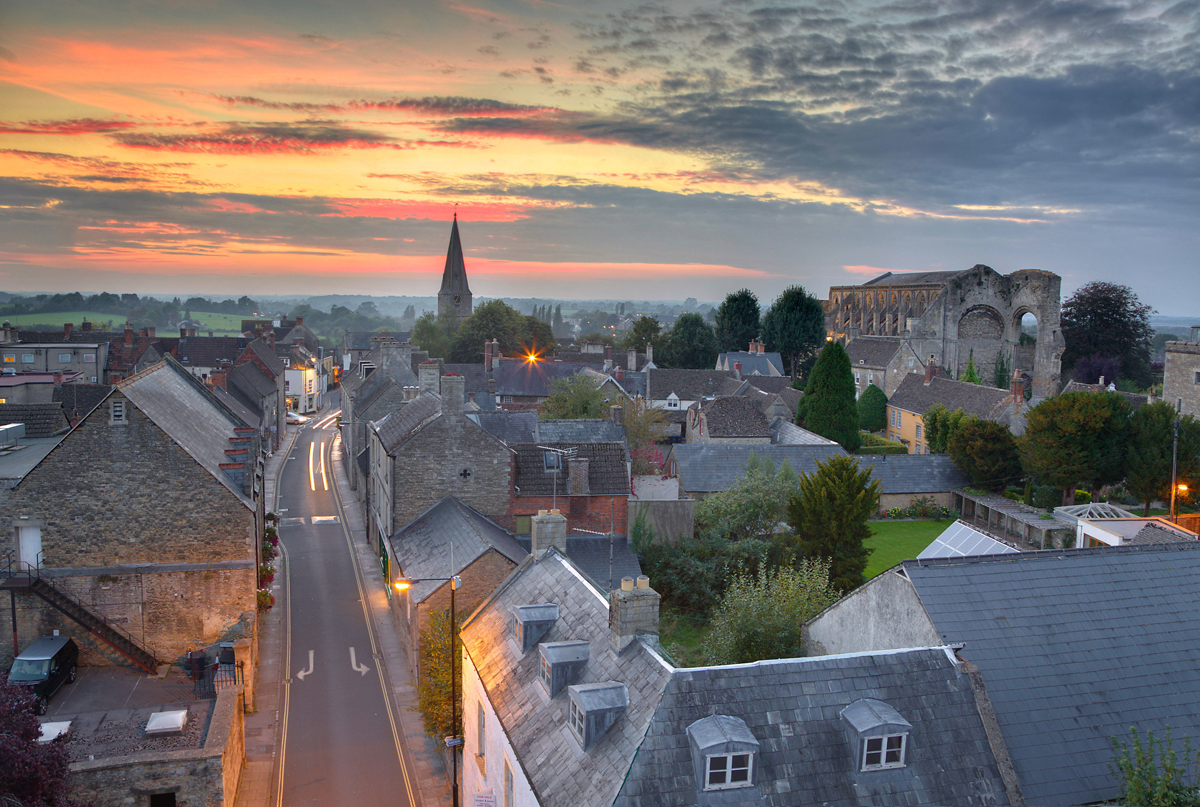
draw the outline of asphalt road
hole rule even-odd
[[[399,735],[366,610],[348,533],[343,526],[329,452],[336,431],[331,423],[323,428],[328,413],[302,427],[285,462],[277,488],[281,544],[286,558],[285,643],[284,697],[281,718],[279,805],[385,805],[395,807],[411,804],[405,791]]]

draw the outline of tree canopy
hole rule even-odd
[[[874,384],[869,384],[858,400],[857,407],[859,420],[858,424],[860,430],[871,432],[881,431],[887,427],[887,397],[881,389]]]
[[[712,329],[698,313],[685,313],[678,318],[671,330],[667,341],[666,360],[671,367],[683,369],[711,369],[715,367],[717,358],[719,352],[716,339]]]
[[[1071,392],[1049,398],[1028,411],[1025,434],[1018,443],[1021,462],[1025,472],[1064,490],[1063,504],[1074,504],[1074,492],[1081,484],[1091,490],[1120,481],[1123,474],[1125,441],[1128,425],[1128,405],[1120,393]]]
[[[948,440],[948,452],[954,461],[971,479],[975,486],[986,489],[998,490],[1018,479],[1022,473],[1016,442],[1007,425],[980,418],[972,415],[962,419]]]
[[[535,353],[539,355],[553,348],[555,344],[551,326],[533,316],[524,316],[501,300],[491,300],[479,306],[459,325],[454,337],[448,357],[450,361],[460,363],[474,363],[483,361],[484,341],[496,340],[502,353],[511,357]]]
[[[743,351],[748,350],[750,342],[757,339],[761,326],[760,322],[761,312],[757,297],[749,290],[744,288],[728,295],[716,311],[715,318],[715,333],[720,350],[724,352]]]
[[[25,687],[7,686],[7,674],[0,674],[0,804],[30,807],[73,807],[78,803],[67,797],[67,779],[70,760],[66,745],[61,741],[40,743],[41,725],[32,707],[32,696]]]
[[[454,658],[461,656],[461,638],[458,632],[465,612],[460,609],[456,615],[459,626],[452,623],[449,609],[430,613],[426,626],[419,634],[419,647],[422,675],[417,688],[418,710],[422,716],[426,735],[437,738],[458,734],[452,721],[450,698],[452,688],[456,696],[456,711],[461,725],[462,687],[452,685],[452,666],[457,667],[454,671],[461,675],[461,666],[453,662]]]
[[[815,473],[801,475],[798,493],[790,500],[787,509],[787,522],[795,532],[800,558],[823,558],[830,562],[830,579],[833,585],[845,593],[865,582],[864,573],[870,552],[862,543],[871,535],[866,521],[877,512],[881,493],[881,482],[872,479],[870,467],[861,471],[857,460],[845,455],[834,455],[819,463]]]
[[[943,404],[937,404],[928,409],[923,416],[925,436],[929,453],[940,454],[948,454],[950,440],[959,427],[965,415],[961,408],[950,412]]]
[[[557,379],[551,384],[551,395],[543,402],[540,417],[548,419],[605,418],[610,416],[610,400],[599,386],[597,377],[588,373],[577,373],[570,376]]]
[[[787,461],[777,468],[770,459],[764,459],[752,454],[747,462],[745,475],[735,484],[729,488],[706,497],[695,505],[695,533],[736,540],[771,535],[782,519],[788,502],[797,490],[799,479]]]
[[[826,338],[825,317],[823,306],[819,300],[800,286],[790,286],[782,292],[765,314],[762,321],[762,333],[767,350],[778,352],[788,365],[793,379],[797,378],[799,366],[805,358],[815,354]]]
[[[1131,493],[1144,503],[1144,515],[1148,516],[1152,499],[1169,499],[1170,491],[1175,410],[1168,402],[1159,401],[1143,405],[1130,417],[1125,465],[1126,484]],[[1200,422],[1188,414],[1180,419],[1177,477],[1193,490],[1200,482]]]
[[[1132,380],[1142,389],[1151,384],[1150,359],[1154,333],[1148,317],[1154,312],[1150,306],[1141,304],[1133,290],[1127,286],[1094,280],[1085,285],[1063,303],[1061,311],[1061,329],[1066,345],[1062,360],[1063,368],[1074,367],[1080,359],[1094,357],[1114,357],[1119,361],[1120,377]]]
[[[431,358],[444,358],[449,355],[451,346],[458,327],[457,317],[452,313],[439,316],[432,312],[426,312],[414,321],[411,337],[411,342],[427,352]]]
[[[645,316],[637,319],[631,329],[624,334],[619,343],[619,347],[624,350],[632,349],[644,352],[647,344],[653,344],[657,345],[661,343],[661,324],[656,317]]]
[[[838,442],[848,453],[857,450],[861,444],[858,409],[855,397],[855,386],[849,358],[844,348],[837,341],[829,341],[820,355],[811,373],[798,409],[797,418],[806,429]]]
[[[662,473],[664,462],[661,450],[657,446],[658,441],[664,439],[667,425],[663,410],[651,405],[646,399],[639,397],[631,401],[622,402],[624,427],[631,460],[631,471],[635,474],[651,474]]]

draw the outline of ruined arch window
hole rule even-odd
[[[898,297],[896,292],[892,292],[891,297],[891,305],[894,306],[897,304]]]
[[[885,296],[883,292],[878,292],[878,305],[883,306],[885,302]]]

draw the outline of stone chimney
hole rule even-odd
[[[418,372],[420,392],[438,393],[440,389],[439,384],[439,365],[435,362],[426,362],[419,365]]]
[[[489,340],[485,340],[484,347],[484,365],[485,369],[490,369],[491,363],[492,344]]]
[[[566,553],[566,542],[567,520],[558,509],[548,511],[541,509],[537,515],[531,518],[531,552],[536,559],[541,557],[551,546],[556,547],[565,557]]]
[[[588,474],[590,461],[584,458],[569,458],[568,463],[568,495],[585,496],[590,495],[590,490]]]
[[[295,322],[296,327],[300,327],[303,326],[304,320],[303,316],[298,316],[296,319],[296,324]]]
[[[498,340],[494,339],[492,340],[491,363],[491,368],[494,370],[499,368],[501,355]]]
[[[629,372],[636,372],[637,368],[637,349],[629,349],[627,356],[627,368]]]
[[[134,331],[131,323],[127,322],[124,328],[124,344],[127,346],[132,346],[134,339]]]
[[[648,365],[653,362],[653,346],[648,342],[646,346],[646,364]]]
[[[741,376],[742,365],[740,361],[734,362],[734,368],[735,376],[740,382]]]
[[[155,338],[156,330],[156,326],[148,326],[146,330],[146,335],[150,338]]]
[[[606,373],[611,373],[613,369],[613,361],[611,357],[607,357],[604,359],[603,370]]]
[[[62,371],[54,371],[53,376],[53,383],[55,387],[61,387],[63,383],[64,376]]]
[[[659,633],[659,621],[660,595],[649,587],[649,578],[641,575],[635,582],[633,578],[622,578],[621,588],[610,593],[610,611],[609,615],[610,637],[614,648],[619,652],[625,649],[640,634],[649,634],[657,637]]]
[[[614,424],[623,427],[624,419],[623,407],[618,405],[610,406],[610,415]]]
[[[458,416],[462,414],[464,408],[465,394],[465,377],[454,373],[441,376],[441,391],[442,399],[441,410],[444,415]]]
[[[219,387],[222,389],[227,389],[228,369],[213,369],[210,374],[210,387]]]
[[[73,329],[73,323],[64,323],[64,340],[69,340]]]
[[[1190,341],[1195,342],[1200,342],[1200,326],[1191,326]]]

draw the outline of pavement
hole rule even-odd
[[[436,807],[452,803],[450,779],[437,744],[425,735],[422,719],[416,710],[417,694],[408,662],[404,636],[396,623],[378,561],[367,540],[363,510],[351,489],[342,460],[340,439],[334,439],[332,467],[343,510],[343,521],[350,533],[355,554],[369,599],[371,617],[405,749],[404,760],[419,803],[413,807]],[[281,679],[285,633],[283,606],[285,600],[283,587],[286,577],[280,568],[271,587],[277,605],[259,615],[259,653],[254,710],[245,715],[246,762],[234,807],[266,807],[277,804],[279,721],[283,690]],[[302,426],[288,425],[283,448],[267,459],[265,473],[265,496],[267,503],[275,502],[275,485],[289,448]],[[314,423],[328,415],[322,414],[312,419]]]

